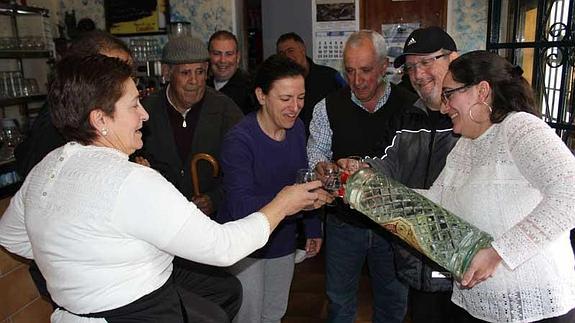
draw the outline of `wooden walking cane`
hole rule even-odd
[[[212,168],[212,176],[217,177],[219,170],[219,164],[216,159],[212,156],[206,153],[198,153],[193,156],[191,163],[191,173],[193,188],[193,192],[194,196],[200,196],[201,194],[199,184],[199,180],[198,176],[197,165],[198,161],[202,160],[206,160],[211,164]]]

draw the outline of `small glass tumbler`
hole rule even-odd
[[[342,197],[340,190],[341,186],[341,171],[339,167],[335,164],[329,164],[324,167],[323,171],[323,175],[321,179],[324,189],[329,192],[333,196]],[[335,200],[325,205],[329,206],[335,206]]]
[[[303,169],[299,169],[296,174],[296,183],[299,184],[305,183],[317,180],[317,176],[315,172],[312,170],[305,168]]]
[[[313,170],[305,168],[306,169],[301,169],[297,170],[296,175],[296,184],[301,184],[317,180],[318,178],[316,174]],[[312,204],[303,208],[304,211],[312,210],[316,207]]]

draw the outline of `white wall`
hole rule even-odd
[[[283,34],[289,32],[294,32],[300,35],[306,44],[307,54],[311,57],[313,53],[312,50],[312,33],[311,0],[261,0],[263,39],[263,51],[264,59],[275,53],[275,44],[278,37]]]

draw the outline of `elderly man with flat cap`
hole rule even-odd
[[[173,38],[164,46],[162,57],[162,74],[170,82],[165,89],[144,99],[142,103],[151,116],[144,126],[144,150],[151,167],[157,170],[206,214],[210,215],[214,214],[222,198],[222,192],[219,178],[212,177],[212,169],[207,162],[198,162],[198,175],[202,196],[193,196],[190,162],[195,153],[207,153],[219,160],[220,146],[225,133],[243,117],[243,113],[229,97],[206,86],[208,69],[209,53],[203,42],[191,36]]]
[[[379,171],[412,188],[428,189],[435,180],[444,167],[446,158],[458,139],[452,132],[452,123],[450,118],[439,111],[442,104],[442,82],[451,61],[458,56],[455,42],[445,31],[438,27],[428,27],[413,31],[406,40],[403,53],[394,62],[395,67],[401,67],[408,77],[419,98],[414,105],[397,116],[393,122],[395,129],[400,129],[392,134],[391,145],[384,149],[385,155],[378,158],[366,159],[366,162]],[[416,323],[424,322],[439,323],[449,322],[454,305],[450,301],[452,283],[449,272],[434,263],[418,252],[396,241],[393,245],[397,277],[410,287],[408,308],[411,322]],[[345,165],[345,159],[338,162]]]
[[[141,102],[149,115],[149,120],[144,124],[143,133],[144,148],[137,153],[147,159],[151,167],[157,170],[184,195],[206,214],[214,214],[223,196],[220,179],[212,177],[212,169],[208,163],[201,161],[198,165],[199,182],[202,194],[198,196],[193,196],[190,162],[195,153],[207,153],[218,159],[224,134],[243,117],[243,113],[231,99],[213,89],[206,86],[208,68],[209,54],[204,42],[191,36],[183,36],[169,40],[163,49],[162,60],[162,74],[170,82],[165,89],[146,98]],[[189,276],[184,279],[190,283],[186,292],[198,297],[195,301],[185,305],[188,316],[194,322],[228,322],[235,316],[241,304],[241,285],[237,279],[220,268],[190,262],[176,257],[173,265],[186,268]]]

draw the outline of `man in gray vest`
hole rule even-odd
[[[308,142],[308,157],[310,167],[315,167],[319,174],[334,160],[350,156],[381,156],[383,152],[379,148],[387,146],[389,142],[388,133],[392,127],[391,122],[394,116],[411,107],[417,97],[406,90],[393,85],[384,78],[388,62],[385,41],[378,32],[364,30],[351,34],[344,47],[344,65],[348,86],[330,94],[315,106],[310,126],[310,136]],[[367,260],[369,267],[373,296],[373,322],[403,322],[407,301],[407,287],[396,278],[391,245],[389,241],[390,235],[363,215],[339,201],[333,212],[327,215],[326,224],[326,290],[329,301],[328,322],[355,322],[357,306],[357,292],[363,264]]]

